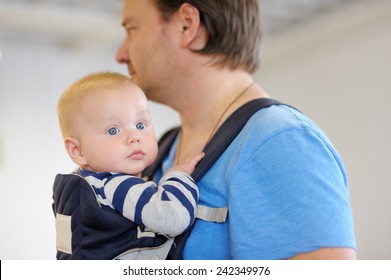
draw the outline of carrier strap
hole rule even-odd
[[[162,246],[158,247],[148,248],[136,249],[126,252],[122,254],[116,258],[114,259],[121,260],[164,260],[166,259],[171,248],[173,244],[173,239],[169,238]]]

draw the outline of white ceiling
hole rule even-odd
[[[122,0],[0,0],[0,42],[8,41],[24,44],[43,44],[73,51],[111,42],[116,38],[121,37],[120,14],[123,2]],[[271,34],[280,33],[288,29],[294,28],[296,24],[311,20],[321,13],[326,13],[343,5],[355,1],[370,1],[368,0],[261,0],[263,26],[265,33]]]

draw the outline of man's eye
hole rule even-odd
[[[117,135],[115,134],[119,133],[119,129],[114,127],[112,128],[111,128],[106,132],[110,135]]]
[[[141,123],[137,123],[136,128],[139,130],[144,130],[146,126],[145,125],[144,123],[140,122]]]
[[[133,31],[137,28],[136,27],[130,26],[125,26],[125,30],[128,35],[130,35],[132,32]]]

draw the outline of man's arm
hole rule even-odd
[[[350,248],[321,248],[321,249],[310,252],[298,254],[290,258],[287,259],[289,260],[356,260],[357,258],[356,252],[354,249]]]

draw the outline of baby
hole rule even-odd
[[[97,201],[102,207],[114,209],[120,214],[136,224],[141,226],[149,231],[173,237],[180,234],[189,228],[194,222],[198,198],[198,188],[190,176],[196,165],[203,157],[203,153],[182,164],[174,166],[163,176],[158,185],[151,181],[145,181],[140,178],[141,172],[155,161],[158,149],[157,140],[151,121],[150,113],[147,99],[141,89],[131,82],[129,78],[119,73],[107,72],[101,72],[88,75],[71,85],[61,96],[58,106],[58,116],[66,150],[71,159],[79,166],[76,173],[87,181],[95,192]],[[64,227],[57,227],[57,235],[63,235],[58,230]],[[54,210],[60,202],[54,201]],[[62,191],[57,187],[56,192]]]

